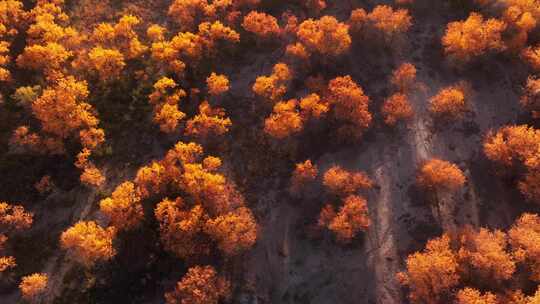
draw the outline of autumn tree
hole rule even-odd
[[[357,35],[363,33],[366,28],[368,20],[368,15],[366,11],[362,8],[358,8],[353,10],[352,10],[348,21],[350,34],[351,33]]]
[[[396,93],[385,100],[382,106],[381,111],[383,115],[385,123],[390,126],[394,126],[399,121],[404,121],[410,119],[414,114],[414,112],[408,98],[405,94],[400,93]]]
[[[232,124],[231,120],[227,117],[224,108],[212,108],[207,101],[203,101],[199,106],[199,113],[191,119],[187,121],[186,128],[186,134],[199,138],[205,139],[211,136],[219,136],[228,132],[229,128]]]
[[[533,118],[540,118],[540,79],[533,76],[530,76],[527,80],[526,85],[524,89],[524,93],[521,98],[520,101],[521,106],[526,110],[532,113]]]
[[[349,76],[342,77],[338,77],[330,81],[328,85],[328,94],[327,98],[329,103],[333,106],[333,110],[334,114],[338,119],[343,120],[346,124],[343,128],[349,127],[351,130],[351,135],[357,138],[361,136],[366,129],[370,126],[372,120],[372,116],[368,109],[370,98],[364,94],[363,89]]]
[[[312,163],[309,159],[301,163],[297,163],[294,170],[292,174],[291,181],[290,191],[294,194],[298,194],[301,190],[316,179],[318,175],[318,167]]]
[[[436,116],[451,119],[457,119],[461,118],[468,109],[467,104],[467,95],[464,83],[448,87],[442,89],[434,96],[430,99],[429,104],[429,111]]]
[[[391,39],[397,35],[407,32],[412,25],[412,18],[409,13],[407,9],[399,9],[395,10],[391,7],[386,5],[377,5],[367,16],[367,20],[372,28],[382,32],[387,39]]]
[[[46,88],[41,96],[32,103],[32,110],[34,115],[38,118],[42,125],[43,131],[54,134],[62,138],[66,138],[77,131],[98,126],[99,120],[94,114],[94,110],[90,104],[86,102],[89,93],[86,81],[77,81],[74,77],[70,76],[61,79],[51,87]]]
[[[242,26],[245,30],[254,34],[258,37],[265,40],[270,39],[276,37],[280,35],[281,30],[278,23],[276,18],[270,15],[269,15],[255,11],[252,11],[244,17],[243,21]]]
[[[160,225],[160,239],[165,248],[180,258],[187,259],[200,255],[208,254],[210,249],[208,241],[204,233],[204,225],[208,216],[204,210],[199,204],[190,209],[185,204],[183,199],[179,198],[172,200],[166,198],[159,203],[155,209],[155,215]]]
[[[208,93],[213,96],[218,96],[223,94],[228,91],[230,87],[229,84],[229,79],[224,75],[219,75],[215,73],[212,73],[206,80]]]
[[[446,302],[442,300],[447,298],[448,293],[459,284],[459,276],[458,272],[459,268],[457,256],[450,246],[450,238],[447,234],[440,237],[430,240],[422,252],[417,252],[408,256],[406,260],[406,271],[398,273],[397,277],[400,283],[409,288],[409,298],[414,303],[421,303],[434,304]]]
[[[499,52],[505,50],[506,47],[502,39],[502,33],[507,27],[505,22],[495,19],[490,19],[484,20],[483,16],[477,13],[471,13],[469,17],[464,21],[460,21],[452,22],[447,25],[446,31],[442,41],[446,55],[461,62],[467,62],[488,52]]]
[[[432,190],[456,191],[462,188],[466,179],[460,168],[456,165],[446,161],[434,158],[427,161],[420,168],[416,180],[418,185],[425,189]]]
[[[338,56],[348,51],[351,44],[351,38],[348,31],[348,25],[344,23],[341,23],[331,16],[324,16],[317,20],[309,19],[301,23],[298,28],[297,35],[299,42],[306,46],[310,53],[318,53],[324,56]]]
[[[143,199],[148,197],[153,194],[160,193],[164,188],[168,181],[168,177],[165,168],[162,163],[156,161],[152,161],[149,165],[141,167],[137,172],[134,182],[137,190],[137,194]]]
[[[258,227],[251,210],[245,207],[241,207],[229,213],[208,220],[205,224],[205,231],[210,237],[216,241],[220,250],[227,256],[234,256],[252,247],[257,239],[257,233]]]
[[[212,266],[195,266],[190,268],[183,278],[178,282],[174,291],[165,294],[166,304],[218,304],[220,299],[228,299],[231,293],[230,282],[218,274]]]
[[[15,231],[29,229],[33,222],[33,214],[26,211],[24,207],[20,205],[13,205],[6,202],[0,202],[0,228],[3,234],[9,231]]]
[[[299,132],[303,129],[303,121],[297,108],[298,102],[295,98],[285,102],[279,102],[274,105],[273,114],[265,120],[264,131],[271,136],[278,139],[283,139]]]
[[[338,241],[345,244],[351,242],[354,237],[361,231],[366,231],[370,224],[370,221],[368,211],[367,202],[363,197],[355,195],[350,195],[345,198],[342,206],[337,213],[328,224],[328,229],[334,233]]]
[[[537,186],[540,179],[540,140],[540,132],[534,128],[523,125],[517,126],[507,126],[500,129],[496,132],[489,132],[484,141],[484,152],[489,159],[499,166],[511,169],[511,172],[524,172],[524,177],[518,183],[518,187],[522,193],[529,201],[540,202],[540,187]]]
[[[507,251],[508,243],[506,234],[500,231],[490,231],[484,228],[482,228],[477,232],[467,228],[461,235],[461,247],[458,252],[460,262],[470,266],[467,270],[471,271],[470,275],[475,278],[487,280],[492,280],[499,282],[510,279],[516,270],[516,266],[512,256]]]
[[[369,177],[363,172],[351,172],[343,169],[339,166],[333,166],[324,173],[323,179],[323,183],[326,188],[332,193],[341,196],[347,196],[353,194],[361,189],[370,189],[373,185],[373,183]]]
[[[512,248],[512,252],[517,262],[524,264],[530,270],[530,277],[533,281],[538,282],[540,281],[540,219],[539,215],[526,213],[517,219],[509,231],[508,230],[509,241]]]
[[[532,69],[536,71],[540,71],[540,46],[533,47],[529,46],[522,51],[522,55],[523,59],[527,62]]]
[[[34,274],[23,277],[19,286],[23,299],[24,299],[32,303],[39,301],[40,296],[44,294],[46,290],[48,283],[48,275],[41,273],[34,273]]]
[[[118,230],[130,230],[140,224],[144,216],[141,203],[141,198],[137,195],[134,184],[128,181],[123,183],[116,187],[116,188],[110,197],[100,201],[100,210],[109,217],[113,226]]]
[[[301,99],[299,104],[301,112],[301,115],[305,121],[306,120],[312,118],[318,119],[324,117],[328,113],[330,109],[329,105],[327,101],[322,99],[318,94],[314,93],[308,95]]]
[[[471,288],[466,288],[459,290],[456,297],[457,299],[456,303],[459,304],[498,304],[499,302],[496,295],[490,292],[481,293],[481,292],[475,289]]]
[[[400,91],[404,93],[409,91],[414,86],[416,79],[416,75],[417,71],[414,65],[408,62],[402,64],[396,69],[392,73],[391,79],[391,83]]]
[[[116,234],[116,229],[112,227],[103,228],[93,221],[80,221],[68,229],[61,234],[60,242],[62,249],[66,250],[71,258],[86,267],[93,267],[97,262],[109,260],[115,256],[116,252],[112,245]]]
[[[292,79],[292,71],[289,66],[283,63],[277,63],[273,68],[273,73],[269,76],[262,76],[258,77],[252,87],[252,91],[256,94],[269,100],[274,103],[280,100],[286,92],[288,84]]]
[[[179,121],[183,119],[186,115],[186,114],[180,111],[178,107],[179,101],[187,95],[184,90],[178,87],[177,83],[172,79],[167,77],[163,77],[154,84],[154,90],[149,96],[149,101],[154,107],[154,115],[153,119],[160,127],[161,131],[168,133],[170,133],[177,129]]]

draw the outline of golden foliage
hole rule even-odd
[[[183,201],[180,197],[173,201],[166,198],[156,206],[154,213],[160,225],[160,239],[166,249],[181,258],[188,259],[195,256],[208,254],[210,249],[209,244],[205,237],[202,233],[208,216],[200,205],[197,205],[187,211]]]
[[[229,281],[219,275],[212,266],[195,266],[190,268],[184,277],[178,282],[174,291],[165,294],[166,304],[218,304],[220,299],[227,299],[231,293]]]
[[[422,252],[417,252],[407,257],[406,264],[406,271],[398,273],[397,277],[401,284],[410,287],[409,298],[414,303],[421,303],[434,304],[439,303],[443,295],[449,292],[457,285],[459,281],[457,256],[452,250],[450,246],[450,237],[444,234],[442,237],[430,240]]]
[[[328,87],[328,100],[330,104],[334,106],[334,112],[337,118],[344,121],[354,128],[354,135],[360,137],[366,129],[371,125],[372,117],[368,109],[368,106],[370,101],[369,97],[365,95],[363,89],[349,76],[345,76],[343,77],[338,77],[330,81]]]
[[[25,300],[34,301],[38,300],[39,296],[45,293],[48,283],[48,275],[43,273],[36,273],[23,277],[19,286],[22,296]]]
[[[407,62],[402,64],[396,69],[392,72],[391,83],[399,90],[403,92],[409,91],[413,87],[416,80],[416,75],[417,71],[415,66],[412,64]]]
[[[484,54],[489,51],[498,52],[503,51],[506,47],[502,39],[502,33],[507,27],[505,22],[495,19],[490,19],[484,20],[483,16],[477,13],[471,13],[467,20],[452,22],[447,25],[446,32],[442,40],[444,48],[446,54],[460,61],[467,62],[474,58]]]
[[[296,164],[295,169],[292,174],[291,181],[291,187],[290,189],[292,193],[299,193],[302,188],[306,186],[307,183],[313,182],[316,178],[318,174],[318,167],[312,164],[311,160],[306,160],[305,162]]]
[[[458,119],[462,117],[467,110],[466,97],[466,93],[464,89],[461,85],[456,85],[441,89],[437,94],[430,99],[429,104],[429,111],[435,115],[442,117],[446,117],[452,119]]]
[[[0,202],[0,226],[6,229],[20,230],[29,229],[33,222],[33,214],[26,211],[23,206],[17,205],[12,205],[8,203],[4,202]]]
[[[229,90],[229,79],[224,75],[217,75],[216,73],[212,73],[206,80],[207,84],[208,92],[211,95],[216,96],[221,95]]]
[[[525,213],[517,220],[508,232],[509,239],[512,249],[512,253],[517,261],[526,265],[530,271],[532,280],[540,283],[540,218],[538,215],[534,214]]]
[[[321,100],[320,95],[313,93],[301,99],[300,102],[301,115],[304,119],[308,119],[312,117],[318,119],[326,115],[330,109],[328,104],[325,100]]]
[[[299,112],[297,109],[298,102],[295,98],[288,101],[276,103],[274,107],[273,112],[265,121],[264,131],[271,136],[278,139],[283,139],[299,132],[303,129],[303,122]]]
[[[403,120],[407,120],[411,118],[414,114],[414,112],[408,98],[405,94],[400,93],[396,93],[388,98],[383,104],[381,111],[383,115],[385,123],[390,126],[394,126],[398,121]]]
[[[228,132],[229,128],[232,124],[231,120],[227,118],[224,109],[220,108],[212,108],[208,102],[204,101],[199,106],[199,114],[187,121],[185,133],[189,135],[204,139],[214,135],[222,135]]]
[[[498,282],[512,278],[512,276],[516,269],[516,266],[511,255],[507,251],[508,242],[505,233],[497,230],[492,232],[483,228],[478,231],[465,231],[461,237],[461,247],[457,254],[461,263],[467,263],[472,269],[474,276],[487,280],[494,280]]]
[[[462,188],[466,179],[460,168],[456,165],[446,161],[434,158],[423,164],[419,170],[417,177],[417,182],[419,186],[431,190],[437,190],[456,191]]]
[[[527,62],[532,69],[536,71],[540,71],[540,46],[532,47],[529,46],[522,51],[522,55],[523,59]]]
[[[367,203],[364,198],[356,195],[350,195],[344,199],[344,203],[335,217],[334,216],[327,227],[335,234],[338,241],[345,244],[351,242],[354,237],[356,236],[359,231],[366,231],[370,224]]]
[[[292,78],[292,71],[286,64],[282,63],[277,63],[273,68],[273,73],[269,76],[261,76],[257,78],[252,88],[253,92],[275,103],[276,102],[281,99],[286,92],[288,83]]]
[[[268,14],[252,11],[245,16],[243,20],[242,27],[247,31],[253,33],[258,37],[264,39],[268,39],[279,36],[281,31],[278,23],[276,18]]]
[[[109,260],[115,256],[116,252],[112,244],[117,230],[113,227],[103,228],[93,221],[80,221],[62,233],[60,240],[61,247],[77,262],[86,267],[91,267],[97,263],[97,262]]]
[[[347,196],[353,194],[361,189],[370,189],[373,185],[373,183],[369,177],[365,173],[361,172],[350,172],[345,170],[338,166],[334,166],[325,172],[323,179],[323,183],[326,188],[331,192],[337,195],[343,196]]]
[[[250,209],[241,206],[240,208],[228,213],[207,221],[204,228],[206,233],[213,239],[217,241],[219,249],[227,256],[234,256],[252,247],[256,241],[258,228],[254,217]]]
[[[348,51],[351,44],[351,38],[348,32],[348,25],[337,21],[333,16],[324,16],[318,20],[308,19],[300,24],[297,32],[297,36],[300,42],[311,52],[316,52],[321,54],[324,56],[338,56]]]
[[[524,93],[520,100],[520,105],[526,110],[532,113],[533,118],[540,118],[540,79],[533,76],[529,76],[526,85],[524,89]]]
[[[367,15],[367,19],[374,28],[382,32],[388,37],[390,37],[407,32],[412,25],[412,18],[409,13],[407,9],[399,9],[395,10],[391,7],[386,5],[379,5],[374,8],[372,12]]]
[[[82,81],[77,81],[74,77],[71,76],[61,79],[51,87],[44,90],[42,95],[32,103],[32,109],[33,113],[40,121],[44,131],[54,134],[62,138],[66,138],[72,133],[81,129],[96,127],[99,121],[94,115],[92,106],[86,102],[89,93],[86,82]]]
[[[118,230],[129,230],[138,226],[143,219],[144,216],[141,203],[141,198],[136,194],[135,185],[131,182],[125,182],[116,187],[116,188],[110,197],[100,201],[100,210],[109,217],[113,226]]]
[[[489,292],[481,293],[477,290],[472,288],[465,288],[460,290],[457,294],[457,304],[498,304],[499,302],[494,294]]]
[[[17,266],[15,258],[11,256],[2,256],[4,257],[0,257],[0,274],[9,269],[13,268]]]

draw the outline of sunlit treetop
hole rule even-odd
[[[317,20],[309,19],[301,23],[298,28],[297,34],[298,40],[310,50],[310,52],[315,52],[325,56],[338,56],[348,51],[352,42],[348,30],[348,25],[340,22],[332,16],[325,16]]]

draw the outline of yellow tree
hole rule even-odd
[[[483,16],[477,13],[471,13],[469,17],[464,21],[460,21],[452,22],[447,25],[446,32],[442,40],[445,54],[462,62],[466,62],[488,52],[498,52],[503,51],[506,47],[502,39],[502,33],[507,27],[505,22],[495,19],[490,19],[484,20]]]
[[[457,119],[461,118],[468,109],[466,102],[467,102],[466,98],[467,96],[465,87],[464,83],[448,87],[442,89],[434,96],[430,99],[429,104],[429,111],[438,117],[442,117],[450,119]]]
[[[370,98],[364,94],[363,89],[349,76],[342,77],[338,77],[330,81],[328,85],[328,96],[327,98],[330,104],[334,106],[333,110],[337,118],[346,122],[354,131],[353,136],[360,137],[363,133],[371,124],[372,118],[368,108]]]
[[[199,114],[187,121],[186,128],[186,134],[203,139],[209,138],[207,137],[214,135],[220,136],[228,132],[229,128],[232,124],[231,120],[227,118],[224,109],[220,108],[212,108],[208,102],[204,101],[199,106]]]
[[[338,241],[345,244],[351,242],[354,237],[356,236],[359,231],[366,231],[370,224],[370,221],[368,212],[367,201],[362,197],[355,195],[350,195],[344,199],[343,205],[329,223],[328,228],[335,234]]]
[[[529,269],[531,274],[530,277],[534,282],[540,282],[540,219],[539,215],[526,213],[519,217],[508,232],[509,240],[512,250],[513,255],[518,262],[524,264]]]
[[[208,93],[213,96],[217,96],[221,95],[229,90],[229,79],[224,75],[219,75],[215,73],[213,73],[206,79],[207,85]]]
[[[506,234],[500,231],[492,231],[482,228],[477,232],[467,228],[461,235],[461,247],[458,252],[460,263],[464,263],[469,266],[467,270],[471,271],[470,276],[485,280],[499,282],[510,279],[516,270],[516,266],[512,256],[507,251],[508,243]]]
[[[177,256],[184,259],[188,259],[195,256],[208,254],[210,249],[210,245],[204,234],[204,225],[208,217],[203,208],[199,204],[189,209],[180,197],[173,201],[166,198],[159,203],[155,209],[155,215],[160,225],[160,239],[166,250],[170,251]]]
[[[456,165],[446,161],[434,158],[427,161],[420,168],[417,177],[417,184],[422,187],[429,190],[456,191],[462,188],[466,179],[460,168]]]
[[[394,126],[398,121],[402,121],[410,119],[414,114],[413,110],[408,98],[405,94],[400,93],[396,93],[385,100],[381,109],[384,119],[385,123],[390,126]]]
[[[276,37],[280,35],[281,30],[278,23],[276,18],[268,14],[252,11],[244,17],[243,21],[242,26],[245,30],[254,34],[258,37],[262,39],[270,39]]]
[[[363,172],[350,172],[341,168],[340,166],[334,166],[325,172],[323,179],[323,184],[330,192],[340,196],[347,196],[353,194],[361,189],[370,189],[373,185],[373,183],[369,177]]]
[[[269,100],[274,103],[280,100],[286,92],[288,84],[292,78],[292,71],[289,66],[283,63],[277,63],[273,68],[273,73],[269,76],[261,76],[257,78],[251,90],[258,95],[263,97]]]
[[[258,227],[251,210],[245,207],[241,207],[228,213],[207,221],[205,225],[205,232],[218,243],[219,249],[227,256],[234,256],[252,247],[256,241]]]
[[[495,295],[490,292],[486,292],[482,294],[481,292],[475,289],[471,288],[465,288],[458,291],[456,298],[457,299],[456,304],[498,304],[499,302],[496,295]]]
[[[351,44],[351,38],[348,31],[348,24],[338,22],[333,16],[324,16],[318,20],[308,19],[300,24],[297,33],[298,40],[311,52],[315,52],[325,56],[338,56],[348,51]]]
[[[190,268],[184,277],[177,284],[176,288],[171,292],[165,294],[166,304],[218,304],[221,299],[228,299],[231,293],[230,286],[230,282],[223,277],[218,275],[215,269],[211,266],[195,266]]]
[[[112,227],[107,228],[103,228],[93,221],[80,221],[62,233],[60,240],[61,247],[68,252],[69,256],[77,262],[86,267],[93,267],[97,262],[109,260],[115,256],[116,252],[113,246],[113,241],[116,234],[116,229]]]
[[[297,194],[308,184],[314,181],[318,174],[318,167],[312,164],[311,160],[307,160],[304,162],[296,164],[295,169],[292,174],[291,181],[291,185],[290,189],[292,193]]]
[[[406,271],[398,273],[397,277],[401,284],[410,288],[409,297],[413,303],[421,303],[434,304],[441,303],[445,296],[452,292],[452,289],[458,285],[459,281],[458,268],[459,270],[458,260],[457,256],[450,246],[450,238],[447,234],[438,238],[430,240],[422,252],[417,252],[407,257],[406,264]]]
[[[299,132],[303,129],[303,121],[297,108],[298,102],[295,98],[285,102],[279,102],[275,104],[272,115],[265,120],[264,131],[271,136],[278,139],[283,139]]]
[[[399,34],[407,32],[412,25],[412,18],[409,13],[407,9],[399,9],[395,10],[391,7],[386,5],[379,5],[374,8],[372,12],[367,15],[367,19],[371,26],[377,30],[382,32],[386,38],[390,39]]]
[[[100,210],[109,217],[113,226],[118,230],[129,230],[134,228],[140,224],[144,216],[141,203],[141,198],[137,195],[134,184],[128,181],[123,183],[116,187],[116,188],[110,197],[100,201]]]
[[[34,273],[34,274],[23,277],[19,286],[23,299],[24,299],[32,303],[37,303],[42,295],[46,292],[47,287],[48,283],[48,275],[41,273]]]

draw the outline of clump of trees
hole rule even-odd
[[[450,120],[456,120],[462,118],[464,114],[468,111],[467,101],[468,95],[467,87],[465,83],[461,83],[456,85],[450,86],[442,89],[434,96],[429,101],[429,110],[434,116]]]
[[[526,213],[519,217],[508,231],[490,230],[484,228],[476,229],[465,227],[455,234],[445,234],[440,237],[430,240],[423,251],[414,253],[408,256],[406,260],[406,270],[396,275],[399,282],[408,288],[408,295],[412,303],[439,303],[444,302],[469,303],[534,303],[538,298],[538,293],[531,296],[525,296],[520,288],[524,288],[527,281],[519,278],[527,277],[535,285],[538,281],[538,242],[540,235],[540,220],[538,216]]]
[[[523,177],[518,183],[518,187],[521,192],[529,201],[536,202],[540,201],[540,192],[537,186],[540,177],[539,173],[539,160],[538,149],[540,132],[534,128],[523,125],[515,125],[511,126],[506,126],[501,128],[495,132],[490,132],[486,137],[484,141],[484,152],[488,158],[500,168],[504,168],[507,174],[517,174]]]
[[[91,268],[98,262],[102,262],[110,260],[116,255],[116,251],[113,246],[113,241],[116,235],[117,230],[113,227],[104,228],[93,221],[80,221],[62,233],[60,239],[60,244],[62,249],[66,250],[69,256],[75,261],[86,267]]]
[[[434,158],[427,161],[420,167],[417,177],[417,184],[421,187],[433,191],[456,191],[462,188],[466,179],[460,168],[456,165],[443,160]]]
[[[33,214],[26,211],[24,207],[20,205],[15,205],[5,202],[0,202],[0,274],[8,269],[13,268],[17,265],[15,257],[11,256],[4,256],[9,235],[29,229],[32,225],[33,221]]]
[[[35,273],[30,275],[23,277],[19,286],[23,299],[31,303],[39,303],[41,297],[46,291],[48,283],[48,275],[41,273]]]
[[[216,270],[211,266],[195,266],[190,268],[186,274],[177,284],[176,288],[172,291],[165,294],[166,304],[195,304],[200,303],[217,304],[222,299],[227,299],[231,296],[230,286],[230,282],[226,279],[218,274]]]
[[[465,63],[489,52],[500,52],[506,49],[502,36],[508,25],[503,21],[492,18],[486,20],[481,14],[475,13],[471,13],[469,17],[465,20],[452,22],[448,24],[442,42],[445,54],[454,60]]]

